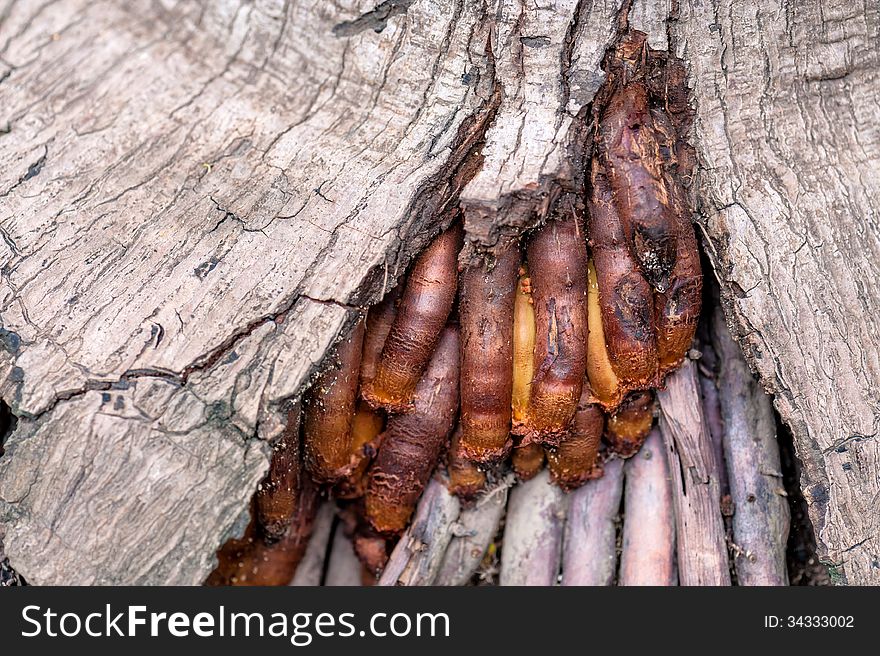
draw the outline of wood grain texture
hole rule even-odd
[[[724,525],[720,505],[720,485],[714,451],[704,417],[695,366],[691,360],[686,360],[682,367],[667,378],[667,388],[657,393],[660,404],[660,428],[664,443],[671,477],[672,495],[675,518],[677,561],[680,586],[714,586],[731,585]]]
[[[377,299],[437,231],[437,210],[451,195],[450,174],[470,148],[485,103],[486,57],[468,51],[477,17],[472,3],[420,2],[388,20],[383,30],[333,27],[369,9],[364,2],[126,2],[5,3],[0,16],[0,229],[0,325],[0,394],[23,419],[0,463],[0,522],[7,524],[6,551],[33,583],[198,583],[210,570],[214,551],[226,537],[243,529],[247,503],[268,463],[269,441],[281,431],[283,401],[296,396],[357,305]],[[473,83],[461,80],[473,68]]]
[[[379,299],[440,228],[437,216],[462,188],[470,240],[493,245],[501,232],[542,221],[558,192],[576,188],[582,175],[583,118],[604,76],[598,64],[616,32],[619,1],[562,0],[537,6],[515,1],[414,0],[385,18],[372,12],[374,0],[215,2],[57,0],[41,3],[6,0],[0,8],[0,395],[21,418],[0,461],[0,518],[11,563],[33,583],[197,583],[210,571],[215,547],[247,524],[245,507],[268,463],[269,444],[282,430],[284,402],[298,395],[357,307]],[[701,230],[717,276],[732,332],[794,436],[820,553],[841,583],[880,583],[880,447],[879,229],[880,141],[877,125],[880,13],[874,5],[837,0],[772,0],[766,3],[635,0],[629,17],[656,48],[667,45],[689,65],[698,167],[693,189]]]

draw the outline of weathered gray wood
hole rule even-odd
[[[561,585],[600,586],[609,586],[613,584],[617,566],[617,525],[623,488],[623,460],[615,458],[605,463],[605,471],[601,478],[590,481],[570,494],[570,506],[566,520]]]
[[[449,493],[445,482],[433,477],[422,496],[410,525],[396,546],[378,582],[381,586],[413,586],[433,584],[442,563],[444,555],[454,532],[454,526],[460,512],[460,504],[457,497]]]
[[[670,586],[678,584],[675,557],[675,517],[672,495],[671,481],[665,449],[659,428],[655,427],[639,452],[627,461],[625,467],[625,515],[618,584],[622,586],[642,586],[651,585]]]
[[[510,492],[502,544],[499,584],[503,586],[530,585],[556,585],[560,567],[566,511],[568,500],[565,494],[556,486],[550,483],[549,472],[545,469],[532,479],[515,485]]]
[[[497,534],[502,516],[506,508],[509,488],[513,485],[515,478],[511,475],[484,491],[472,506],[462,509],[453,528],[453,533],[434,583],[435,585],[452,586],[466,585],[478,569],[490,544]]]
[[[401,1],[390,15],[372,11],[375,0],[289,3],[283,0],[192,2],[58,0],[50,4],[9,0],[0,6],[0,395],[22,418],[0,463],[0,522],[7,526],[6,550],[25,576],[36,583],[143,582],[195,583],[204,580],[217,545],[243,526],[246,502],[267,464],[266,441],[280,432],[283,402],[297,394],[357,306],[375,299],[437,230],[437,214],[478,164],[481,169],[462,193],[471,239],[491,244],[499,226],[522,226],[541,219],[558,191],[579,186],[588,106],[603,77],[598,63],[615,33],[620,2],[559,1],[531,6],[508,0],[477,3],[448,0]],[[733,332],[794,435],[821,554],[843,582],[878,582],[880,543],[879,425],[880,241],[875,223],[880,191],[877,121],[880,20],[875,6],[839,0],[775,0],[765,3],[635,0],[630,21],[689,61],[696,119],[693,140],[700,158],[694,193]],[[109,465],[97,473],[78,453],[101,453]]]
[[[720,358],[719,385],[724,430],[723,435],[725,457],[729,473],[730,491],[735,511],[732,519],[735,567],[738,585],[788,585],[786,547],[790,524],[790,513],[780,467],[780,455],[776,437],[776,423],[770,399],[751,374],[739,348],[733,341],[719,311],[713,321],[713,340]]]
[[[803,465],[801,481],[816,534],[819,554],[839,581],[880,584],[880,509],[876,501],[880,492],[880,313],[880,232],[877,227],[880,192],[880,133],[877,129],[880,101],[880,14],[876,4],[836,0],[774,0],[752,3],[727,0],[712,2],[680,1],[678,20],[668,23],[675,50],[688,60],[696,117],[694,139],[700,161],[696,187],[703,227],[733,333],[794,436],[797,454]]]
[[[681,368],[667,378],[666,388],[657,394],[660,405],[660,426],[664,441],[672,480],[672,495],[675,513],[677,563],[680,585],[731,585],[724,526],[720,505],[720,487],[714,453],[703,414],[695,367],[691,360],[687,359]]]

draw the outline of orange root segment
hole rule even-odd
[[[306,394],[304,401],[304,448],[306,467],[317,483],[333,483],[349,474],[352,449],[351,425],[354,414],[364,333],[364,321],[358,321],[350,336],[338,345],[335,365],[324,372]]]
[[[601,167],[594,165],[592,173],[592,193],[589,205],[590,209],[589,235],[596,276],[598,297],[606,348],[616,376],[623,382],[624,387],[631,389],[650,387],[655,383],[658,367],[654,321],[654,299],[651,287],[642,275],[627,245],[620,219],[615,209],[612,193]]]
[[[476,464],[466,457],[461,448],[461,426],[454,433],[448,455],[448,463],[447,468],[449,477],[448,488],[449,492],[464,501],[473,501],[486,486],[487,478],[486,473]]]
[[[602,466],[598,461],[599,450],[605,422],[604,414],[600,406],[592,402],[592,394],[589,387],[585,385],[576,413],[567,434],[556,448],[546,450],[547,462],[552,481],[565,491],[570,491],[579,487],[589,480],[601,477],[603,472]]]
[[[385,343],[396,316],[398,303],[404,286],[404,282],[399,282],[379,303],[369,309],[367,316],[360,371],[360,384],[362,389],[369,385],[375,377],[378,366]]]
[[[415,508],[417,502],[441,455],[453,426],[459,403],[459,337],[457,328],[447,327],[440,336],[440,340],[424,374],[415,389],[412,411],[408,414],[392,416],[383,435],[381,448],[369,471],[368,489],[365,498],[366,515],[372,526],[381,534],[398,534],[404,530]]]
[[[534,235],[528,247],[531,288],[534,303],[536,334],[534,353],[534,375],[531,385],[528,411],[523,425],[516,429],[523,437],[525,443],[535,442],[556,445],[563,436],[576,410],[586,369],[587,313],[587,264],[586,243],[576,214],[572,211],[565,217],[550,221]]]
[[[678,367],[692,342],[700,310],[702,280],[698,249],[684,185],[693,167],[693,151],[681,137],[687,130],[691,120],[683,65],[666,53],[648,48],[645,34],[630,30],[604,62],[608,76],[594,103],[597,127],[595,156],[591,162],[589,204],[591,218],[588,230],[597,277],[598,299],[609,360],[621,386],[614,394],[606,376],[602,381],[598,367],[592,368],[590,377],[597,399],[610,411],[628,391],[649,389],[661,385],[666,374]]]
[[[461,428],[460,447],[464,456],[476,462],[489,463],[503,459],[510,450],[511,404],[513,361],[513,345],[514,301],[516,294],[516,281],[520,258],[517,240],[511,239],[465,271],[462,277],[460,311],[461,333]]]
[[[297,491],[295,507],[287,529],[279,540],[269,541],[262,535],[255,522],[251,522],[242,538],[229,540],[218,551],[218,565],[204,584],[211,586],[282,586],[290,583],[305,552],[320,501],[319,489],[307,476],[303,476],[301,485]]]
[[[269,470],[259,487],[254,497],[254,514],[256,523],[262,534],[269,542],[281,539],[288,529],[296,507],[300,484],[301,467],[300,462],[300,408],[296,407],[288,412],[287,423],[284,432],[274,448]]]
[[[361,497],[366,492],[366,473],[371,460],[378,448],[379,440],[384,424],[384,419],[381,413],[369,407],[367,403],[362,400],[357,403],[357,409],[352,420],[351,431],[351,448],[350,473],[336,484],[333,490],[333,496],[338,499],[352,499]]]
[[[515,447],[512,452],[511,463],[514,472],[520,481],[525,481],[530,480],[539,473],[544,468],[545,454],[544,448],[539,444],[533,443]]]
[[[676,219],[668,200],[670,192],[661,169],[662,163],[657,135],[649,109],[647,89],[642,81],[622,85],[611,97],[600,119],[597,146],[599,159],[606,169],[618,208],[625,235],[642,273],[655,289],[662,292],[667,288],[676,257],[677,241]]]
[[[621,457],[628,458],[636,454],[645,442],[653,424],[654,416],[654,396],[652,391],[638,391],[629,395],[620,406],[616,413],[608,419],[606,437],[611,451]]]
[[[520,268],[514,305],[513,336],[512,414],[513,425],[518,428],[525,422],[534,370],[535,330],[535,315],[527,266]]]
[[[452,308],[457,289],[457,255],[462,245],[462,229],[459,222],[443,233],[418,257],[406,283],[396,316],[384,345],[374,377],[361,392],[363,397],[373,408],[386,408],[389,412],[402,413],[411,410],[414,391],[429,361]]]

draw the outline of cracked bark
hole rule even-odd
[[[0,514],[6,551],[17,570],[34,583],[198,583],[212,567],[215,547],[246,524],[247,503],[267,465],[268,445],[282,429],[285,404],[306,386],[324,354],[362,306],[379,299],[439,229],[441,212],[460,195],[472,248],[493,245],[500,234],[541,222],[557,194],[580,189],[589,131],[584,119],[603,76],[599,61],[616,34],[621,1],[558,0],[547,7],[507,0],[474,3],[455,0],[304,2],[117,3],[61,0],[48,11],[33,3],[12,3],[0,21],[0,394],[20,418],[0,460]],[[880,200],[878,165],[878,11],[839,0],[761,3],[635,0],[629,18],[657,48],[669,47],[688,63],[693,94],[699,221],[717,275],[730,328],[794,435],[821,554],[850,583],[880,582],[878,398],[880,241],[874,219]]]

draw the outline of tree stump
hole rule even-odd
[[[733,334],[794,436],[819,549],[841,582],[880,583],[880,477],[878,372],[880,368],[880,243],[875,222],[880,199],[880,140],[877,124],[880,19],[874,8],[838,0],[739,2],[557,0],[544,6],[501,0],[479,3],[432,0],[288,3],[284,0],[114,3],[61,0],[50,4],[6,2],[0,12],[0,396],[18,419],[0,458],[0,517],[9,561],[33,584],[200,583],[213,566],[215,549],[247,523],[248,502],[267,467],[271,441],[280,434],[287,407],[315,375],[323,355],[363,307],[379,299],[441,227],[444,208],[462,205],[471,248],[493,244],[501,235],[540,223],[554,198],[581,185],[590,143],[589,106],[603,78],[602,55],[626,25],[648,32],[651,47],[670,50],[688,64],[698,166],[693,190],[702,232]]]

